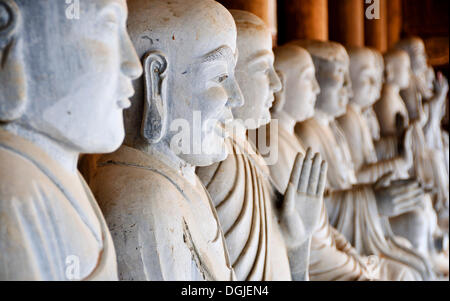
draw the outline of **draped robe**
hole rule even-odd
[[[197,173],[211,195],[224,231],[231,262],[238,280],[270,281],[275,280],[290,280],[291,276],[287,251],[274,209],[271,186],[267,178],[269,174],[263,158],[252,148],[247,139],[227,139],[226,143],[229,150],[229,154],[226,160],[207,167],[197,168]]]
[[[27,140],[0,129],[0,280],[37,280],[56,281],[79,280],[117,280],[116,256],[111,236],[102,214],[92,194],[80,174],[74,175],[70,174],[57,162],[50,157],[41,149]]]
[[[360,281],[378,279],[378,274],[376,261],[368,267],[369,259],[360,257],[347,240],[331,226],[328,220],[325,204],[321,209],[320,220],[311,240],[311,250],[309,268],[310,281]],[[305,154],[304,149],[297,137],[286,130],[281,126],[278,127],[278,161],[273,165],[269,165],[271,176],[279,190],[284,192],[288,186],[290,174],[293,167],[296,156],[299,152]]]
[[[301,123],[297,124],[295,131],[302,144],[310,147],[316,152],[320,152],[329,164],[328,173],[328,182],[325,200],[331,225],[335,227],[338,232],[343,234],[360,255],[378,255],[382,260],[380,270],[380,278],[391,280],[412,280],[429,279],[430,275],[429,268],[423,258],[410,248],[409,242],[395,238],[390,231],[387,220],[379,216],[375,196],[371,185],[358,185],[349,147],[345,137],[335,120],[327,121],[316,117]]]
[[[179,281],[202,280],[234,280],[234,273],[230,265],[223,235],[214,207],[206,190],[196,176],[195,183],[191,183],[179,171],[165,163],[167,159],[163,154],[153,155],[124,145],[113,154],[103,155],[97,162],[97,170],[90,184],[110,228],[117,254],[119,276],[120,280],[162,280]]]
[[[347,113],[338,119],[339,124],[349,144],[349,148],[352,158],[356,170],[362,170],[366,174],[366,178],[362,180],[358,177],[360,183],[367,179],[367,183],[375,182],[384,174],[390,171],[394,172],[393,179],[405,179],[409,178],[408,170],[400,170],[400,173],[396,170],[397,166],[402,167],[402,158],[398,157],[398,153],[394,153],[393,158],[382,161],[378,161],[376,153],[366,121],[358,107],[351,104],[348,107]],[[437,218],[429,195],[425,194],[423,200],[425,206],[412,212],[391,219],[391,225],[395,234],[409,239],[417,251],[421,252],[428,260],[432,260],[432,257],[442,257],[434,253],[434,246],[429,246],[436,228],[437,230]],[[409,220],[409,223],[405,223]]]

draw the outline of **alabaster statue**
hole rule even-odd
[[[174,1],[152,0],[128,0],[129,12],[128,29],[133,43],[143,64],[144,75],[134,82],[136,94],[132,101],[132,106],[125,114],[126,139],[123,146],[113,154],[103,156],[98,159],[96,172],[90,184],[104,214],[111,231],[117,254],[120,280],[233,280],[235,276],[229,258],[222,230],[213,204],[208,193],[195,174],[195,167],[213,164],[226,158],[227,151],[224,145],[224,126],[232,117],[231,109],[242,104],[242,96],[234,75],[237,54],[236,45],[236,27],[232,16],[223,6],[213,0]]]
[[[378,160],[370,131],[362,112],[364,108],[372,106],[380,96],[380,90],[378,90],[377,79],[378,70],[376,62],[377,58],[373,50],[366,48],[353,48],[349,50],[350,62],[350,75],[352,83],[353,96],[350,100],[346,114],[337,119],[349,145],[350,154],[360,183],[368,183],[377,181],[384,175],[391,172],[391,179],[409,179],[409,169],[413,166],[412,139],[413,128],[409,128],[400,141],[401,147],[392,159]],[[436,217],[429,195],[418,194],[416,198],[417,203],[421,205],[403,214],[393,217],[390,221],[394,234],[408,239],[412,244],[415,250],[419,251],[430,263],[434,247],[434,234],[437,228]],[[386,54],[386,71],[387,77],[381,99],[376,105],[378,113],[380,109],[384,114],[379,114],[380,119],[393,115],[389,110],[395,108],[392,104],[399,103],[397,114],[402,114],[403,103],[399,96],[400,88],[407,86],[409,77],[409,59],[406,54],[399,51]],[[393,120],[383,119],[383,132],[395,131],[396,125],[388,123]],[[398,55],[400,59],[394,59]]]
[[[410,211],[417,207],[420,202],[420,197],[423,193],[422,189],[413,181],[398,181],[387,185],[390,175],[383,176],[376,183],[359,183],[357,177],[358,172],[353,163],[349,144],[336,119],[346,113],[348,101],[352,96],[349,69],[349,57],[344,47],[336,43],[306,40],[295,42],[309,51],[313,59],[316,70],[316,74],[321,90],[316,101],[314,118],[297,124],[295,131],[303,145],[321,153],[329,164],[328,175],[328,183],[325,195],[325,202],[331,225],[335,227],[338,232],[342,233],[360,255],[376,255],[381,257],[379,278],[390,280],[412,280],[429,279],[433,276],[431,269],[425,260],[414,251],[407,240],[395,237],[390,230],[388,218]]]
[[[66,6],[64,1],[0,0],[0,54],[2,61],[0,72],[0,190],[0,280],[117,280],[116,255],[110,233],[100,210],[88,187],[77,170],[77,161],[80,153],[101,153],[115,151],[123,141],[124,133],[122,111],[130,105],[128,98],[133,95],[132,80],[143,72],[126,30],[127,7],[125,1],[101,1],[89,6],[82,6],[80,12],[84,22],[74,22],[64,17]]]
[[[278,141],[278,159],[276,163],[268,166],[273,180],[280,191],[285,191],[289,182],[289,174],[294,164],[295,158],[299,152],[305,154],[305,150],[295,135],[294,130],[295,124],[313,117],[316,98],[320,90],[319,86],[315,77],[315,68],[310,55],[305,49],[293,44],[286,44],[275,49],[275,68],[283,83],[283,89],[278,93],[272,110],[272,121],[270,126],[278,126],[278,139],[271,137],[270,141]],[[344,237],[330,225],[325,206],[322,205],[319,223],[311,238],[311,250],[309,266],[309,275],[311,281],[349,281],[377,279],[378,260],[374,256],[367,258],[362,258]],[[311,151],[305,156],[311,156]]]
[[[421,164],[422,162],[418,161],[419,166],[416,167],[417,176],[423,181],[433,186],[437,191],[435,203],[435,208],[439,212],[442,229],[448,233],[449,191],[448,133],[442,130],[441,126],[441,122],[445,112],[447,95],[449,87],[447,79],[440,73],[435,78],[433,69],[427,63],[427,57],[423,40],[417,37],[411,37],[399,41],[395,46],[396,49],[400,49],[407,52],[411,61],[412,70],[410,83],[407,88],[400,93],[407,107],[410,120],[416,123],[417,131],[421,131],[425,142],[423,147],[417,150],[418,154],[426,158],[427,164]],[[421,155],[419,151],[425,152]]]
[[[378,160],[373,140],[373,136],[369,124],[364,117],[363,111],[372,107],[381,95],[381,87],[379,84],[379,70],[377,64],[377,58],[374,50],[367,48],[352,48],[348,51],[350,59],[350,77],[352,85],[352,97],[350,98],[346,113],[337,119],[349,145],[349,148],[357,178],[359,183],[373,183],[391,171],[393,178],[406,180],[409,176],[408,172],[412,165],[411,140],[411,132],[405,135],[403,143],[405,147],[401,151],[403,156],[399,156],[386,160]],[[392,85],[386,84],[383,93],[394,93],[395,88]],[[395,129],[395,124],[389,124],[382,119],[383,131],[387,127],[391,127]],[[384,106],[384,98],[377,103],[377,109],[381,103],[382,109],[393,108],[389,106]],[[401,99],[397,99],[399,104],[399,111],[403,108]],[[402,77],[399,77],[394,80],[402,81]],[[383,118],[383,114],[378,115]]]
[[[365,106],[362,110],[362,116],[366,123],[369,128],[372,138],[374,142],[380,140],[380,126],[375,112],[373,106]],[[376,91],[380,91],[377,93],[378,99],[374,102],[378,101],[381,96],[381,92],[384,82],[384,59],[382,53],[374,49],[369,48],[374,56],[376,72],[375,73],[375,81]]]
[[[238,34],[237,40],[239,55],[236,70],[236,76],[244,97],[244,105],[233,109],[234,121],[229,131],[233,133],[227,141],[230,153],[225,161],[207,167],[197,168],[197,173],[209,191],[218,214],[225,236],[231,262],[238,280],[307,280],[310,237],[317,224],[323,201],[322,197],[326,176],[326,165],[319,155],[314,156],[311,152],[305,157],[298,153],[289,171],[289,184],[281,192],[274,186],[263,157],[259,154],[246,135],[247,130],[253,130],[270,122],[270,108],[274,100],[274,93],[281,89],[281,83],[273,67],[274,55],[272,51],[272,40],[270,30],[261,19],[250,13],[243,11],[231,10],[237,26]]]

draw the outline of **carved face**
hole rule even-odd
[[[285,80],[285,103],[283,107],[283,110],[297,121],[300,122],[312,117],[314,114],[314,109],[317,97],[320,91],[319,85],[315,76],[315,68],[312,60],[310,56],[306,51],[303,51],[298,54],[298,59],[295,64],[291,64],[290,70],[287,73]]]
[[[266,27],[256,27],[252,28],[240,27],[238,22],[238,42],[239,58],[236,69],[236,76],[240,87],[244,96],[244,105],[233,110],[234,117],[243,121],[249,120],[253,121],[245,125],[250,129],[255,129],[270,122],[271,116],[270,112],[274,99],[274,93],[280,91],[281,87],[280,79],[276,73],[273,65],[274,61],[274,55],[272,51],[272,40],[270,32]]]
[[[124,137],[124,130],[122,113],[130,104],[128,99],[134,92],[131,83],[132,79],[138,77],[142,71],[139,60],[129,39],[126,29],[127,9],[125,0],[102,0],[90,2],[80,1],[79,20],[70,18],[66,11],[71,8],[62,1],[35,1],[30,5],[29,1],[17,0],[19,7],[23,14],[23,25],[21,36],[24,42],[25,62],[29,95],[28,107],[21,119],[17,121],[56,140],[80,152],[111,152],[120,146]]]
[[[321,66],[316,65],[317,73],[317,77],[320,86],[321,92],[318,97],[316,108],[326,114],[334,117],[338,117],[346,113],[346,107],[351,96],[351,84],[349,76],[349,67],[348,62],[340,61],[330,61],[319,59],[317,63]]]
[[[388,81],[398,86],[401,90],[406,88],[409,86],[411,73],[411,65],[409,57],[406,53],[401,54],[403,55],[398,55],[388,61],[386,65]]]
[[[352,81],[353,96],[352,101],[361,107],[364,108],[368,107],[374,104],[380,95],[379,74],[377,66],[376,58],[369,50],[355,55],[351,55],[350,68],[351,81]]]
[[[238,106],[242,105],[243,101],[242,95],[234,75],[235,63],[236,65],[234,43],[223,38],[223,44],[229,46],[222,46],[206,54],[199,55],[200,59],[196,60],[185,69],[174,66],[172,82],[168,84],[172,87],[172,98],[178,102],[173,105],[171,115],[177,117],[172,120],[172,125],[176,125],[176,119],[187,121],[192,131],[190,139],[190,150],[185,152],[178,148],[183,145],[171,143],[174,150],[184,160],[195,166],[206,166],[224,160],[227,155],[224,142],[226,136],[224,130],[225,124],[233,120],[231,109]],[[169,135],[170,139],[174,136]]]

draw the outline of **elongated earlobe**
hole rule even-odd
[[[13,0],[0,0],[0,122],[9,122],[19,118],[24,112],[26,105],[27,94],[26,77],[22,49],[22,43],[19,37],[20,26],[21,22],[21,16],[19,8]]]
[[[141,130],[142,135],[151,143],[158,143],[165,135],[167,131],[167,110],[166,87],[166,73],[168,65],[166,57],[163,53],[156,51],[151,51],[146,54],[143,61],[144,73],[145,98],[144,111]]]

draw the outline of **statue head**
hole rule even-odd
[[[320,91],[319,85],[315,77],[315,69],[314,64],[310,55],[306,50],[294,44],[288,44],[278,47],[274,50],[275,56],[275,68],[283,83],[283,88],[282,92],[276,94],[276,100],[272,109],[273,112],[283,111],[295,120],[299,122],[311,118],[314,114],[314,109],[317,96]]]
[[[235,79],[234,71],[236,62],[236,26],[230,13],[220,4],[212,0],[174,0],[170,1],[158,0],[130,0],[128,4],[131,17],[128,22],[128,30],[139,56],[142,60],[144,71],[143,77],[134,82],[136,93],[132,100],[132,107],[125,114],[126,137],[125,144],[135,147],[142,147],[163,145],[184,161],[195,166],[205,166],[225,159],[227,154],[224,144],[223,128],[227,122],[232,120],[232,108],[242,105],[243,97]]]
[[[382,53],[375,49],[371,49],[375,58],[377,72],[376,81],[377,90],[379,93],[377,99],[381,98],[381,93],[383,85],[385,81],[384,74],[385,76],[385,70],[384,59]]]
[[[236,76],[240,87],[244,96],[244,106],[233,109],[233,114],[236,119],[254,121],[252,128],[246,123],[249,129],[255,129],[270,122],[271,117],[270,112],[274,99],[274,93],[278,92],[281,88],[281,82],[277,75],[273,66],[274,56],[272,49],[272,37],[271,32],[267,25],[258,17],[246,11],[234,10],[230,10],[236,23],[237,29],[237,41],[239,56],[236,68]]]
[[[410,80],[411,68],[410,59],[408,55],[405,51],[397,49],[393,49],[384,54],[385,68],[385,77],[386,83],[396,86],[401,90],[406,88],[409,86]]]
[[[120,146],[124,137],[123,110],[130,105],[128,98],[133,95],[132,80],[140,75],[142,69],[126,30],[127,8],[125,0],[81,1],[79,9],[79,19],[73,19],[67,14],[70,4],[58,1],[0,0],[0,56],[2,60],[0,68],[0,121],[4,124],[14,124],[46,136],[77,152],[90,153],[111,152]]]
[[[319,83],[320,88],[320,92],[317,99],[315,109],[329,116],[338,117],[345,114],[347,105],[349,100],[352,96],[352,91],[349,73],[349,57],[344,47],[340,44],[334,42],[310,40],[300,40],[293,43],[306,49],[311,54],[316,70],[316,77]]]
[[[395,48],[406,51],[410,58],[411,62],[411,66],[414,77],[415,82],[418,88],[422,95],[426,98],[432,97],[433,93],[433,83],[430,79],[428,75],[428,69],[427,56],[426,52],[425,45],[422,39],[418,37],[410,37],[400,40],[395,46]]]
[[[379,65],[375,53],[372,49],[360,47],[353,48],[350,48],[348,52],[350,59],[350,76],[352,84],[353,95],[351,102],[362,108],[366,108],[373,105],[379,98],[381,92],[379,69]]]

